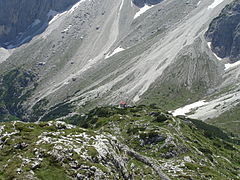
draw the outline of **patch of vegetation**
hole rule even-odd
[[[34,171],[38,178],[43,179],[48,175],[49,179],[60,178],[56,173],[63,177],[62,179],[76,178],[76,173],[91,177],[93,169],[98,168],[103,171],[105,179],[111,179],[109,175],[110,174],[116,177],[123,177],[119,170],[118,163],[109,152],[113,150],[117,158],[123,158],[126,165],[127,170],[133,174],[133,178],[158,179],[157,174],[149,164],[143,162],[148,158],[166,167],[167,159],[171,158],[172,163],[171,168],[176,166],[182,170],[176,173],[170,170],[164,171],[173,179],[184,179],[185,174],[196,179],[206,179],[211,178],[216,179],[222,176],[234,178],[238,176],[237,168],[240,164],[239,150],[239,146],[231,142],[226,134],[214,127],[203,122],[192,120],[182,116],[178,117],[174,117],[167,113],[155,107],[142,105],[122,109],[115,107],[100,107],[83,115],[77,115],[72,118],[68,118],[64,121],[74,122],[80,126],[87,126],[87,129],[76,127],[68,130],[66,124],[50,122],[32,123],[5,123],[5,131],[11,133],[17,131],[11,138],[6,137],[1,139],[4,144],[3,148],[0,152],[0,178],[6,176],[4,169],[1,169],[5,163],[6,165],[13,154],[20,155],[29,159],[33,159],[36,155],[35,149],[39,150],[39,154],[43,159],[40,165]],[[99,150],[95,148],[96,138],[97,135],[102,135],[106,137],[107,147],[112,147],[106,151],[106,158],[103,160]],[[39,136],[44,134],[45,139],[50,138],[53,143],[44,142],[39,144],[35,144],[39,140]],[[138,158],[137,158],[119,147],[126,147],[138,153]],[[24,166],[24,171],[28,172],[32,169],[32,165]],[[160,114],[161,116],[160,121],[154,121]],[[185,156],[189,156],[189,161],[184,160]],[[20,175],[13,173],[14,176],[20,177]],[[73,147],[77,144],[79,148]],[[25,142],[28,146],[23,146]],[[112,165],[108,166],[112,161]]]
[[[93,138],[98,133],[102,134],[109,133],[117,138],[119,142],[127,146],[140,154],[155,160],[162,162],[169,158],[173,161],[178,160],[187,155],[191,157],[192,161],[185,164],[182,169],[190,175],[196,175],[195,171],[205,178],[209,177],[213,178],[218,177],[219,170],[223,167],[228,167],[229,169],[223,172],[227,177],[236,176],[231,174],[236,173],[234,169],[240,164],[232,157],[237,157],[238,150],[236,145],[230,142],[226,142],[229,138],[217,128],[195,120],[188,119],[184,117],[173,117],[169,114],[155,107],[147,106],[135,106],[122,109],[115,107],[100,107],[81,116],[79,115],[71,119],[64,120],[74,122],[81,126],[85,125],[88,129],[77,128],[69,129],[65,129],[66,125],[50,126],[49,123],[44,122],[37,124],[15,122],[15,129],[19,132],[11,138],[4,140],[6,146],[0,154],[0,165],[6,163],[6,158],[15,153],[20,153],[32,158],[34,156],[33,149],[37,147],[34,143],[42,132],[62,132],[62,134],[56,134],[46,135],[50,138],[60,138],[63,136],[68,137],[68,135],[77,135],[83,133]],[[99,156],[98,152],[93,145],[95,140],[90,138],[89,143],[84,149],[80,150],[83,154],[86,153],[91,162],[81,160],[78,154],[74,153],[69,159],[65,158],[61,161],[56,160],[59,157],[52,157],[48,152],[55,146],[45,143],[40,146],[47,151],[43,154],[45,160],[40,167],[35,170],[36,175],[40,178],[44,178],[49,173],[50,178],[55,178],[54,173],[62,174],[64,178],[75,177],[74,171],[68,166],[69,160],[72,158],[78,162],[77,168],[82,164],[92,167],[92,166],[100,168],[107,174],[110,172],[102,163],[99,163]],[[143,164],[137,165],[134,159],[134,170],[151,179],[155,176],[150,167]],[[22,143],[28,143],[27,147],[20,149],[15,149],[14,146]],[[207,169],[204,167],[213,165],[211,163],[218,167]],[[80,137],[75,143],[87,140]],[[86,175],[87,170],[81,170],[81,174]],[[10,132],[13,127],[6,127]],[[25,168],[26,171],[30,170],[31,166]],[[141,167],[147,171],[140,171]],[[217,157],[223,157],[229,160],[222,159]],[[61,162],[66,165],[62,166]],[[158,122],[155,118],[159,118]],[[53,173],[49,172],[49,168]]]
[[[183,86],[176,86],[176,83],[172,84],[169,82],[167,83],[161,84],[161,86],[159,87],[154,87],[146,93],[145,98],[144,96],[140,102],[141,103],[150,104],[154,103],[166,110],[172,110],[193,102],[197,101],[202,95],[204,90],[201,88],[204,87],[202,83],[199,83],[199,85],[193,85],[192,89],[190,90],[187,88]]]
[[[24,114],[24,110],[21,104],[29,98],[32,92],[36,87],[38,85],[35,83],[36,75],[29,71],[24,70],[14,69],[0,77],[0,85],[1,83],[0,90],[0,115],[1,119],[0,121],[10,121],[19,119],[23,119],[22,118]]]
[[[55,106],[50,108],[49,112],[41,118],[41,121],[48,121],[53,120],[58,118],[63,117],[71,113],[73,107],[71,103],[60,103],[56,105]]]
[[[59,166],[55,166],[54,164],[49,164],[51,165],[45,166],[45,168],[42,168],[37,171],[36,170],[36,174],[39,179],[46,180],[54,180],[59,179],[64,180],[68,180],[73,179],[67,176],[65,171],[63,167]]]
[[[186,162],[185,165],[188,169],[196,171],[198,169],[199,165],[193,164],[195,163]]]
[[[223,131],[216,127],[205,123],[199,120],[192,119],[188,119],[200,130],[203,130],[204,131],[204,135],[209,138],[213,138],[216,137],[226,140],[230,140],[230,139],[227,134],[223,132]]]
[[[169,119],[167,115],[162,113],[161,113],[159,114],[158,114],[154,120],[156,122],[164,122],[168,120]]]
[[[70,118],[65,119],[64,121],[72,124],[77,125],[84,128],[99,128],[101,127],[109,122],[109,118],[117,114],[122,115],[129,113],[130,110],[131,112],[134,108],[137,112],[138,111],[140,110],[135,107],[134,107],[126,109],[114,107],[98,107],[90,111],[84,115],[76,115]]]
[[[32,107],[33,113],[31,114],[30,121],[33,122],[35,121],[46,112],[46,107],[45,109],[46,105],[50,102],[48,100],[44,98],[45,99],[42,99],[39,101]]]
[[[140,133],[139,135],[141,140],[142,138],[143,142],[143,146],[144,145],[156,144],[160,142],[164,142],[166,138],[166,136],[164,135],[158,134],[160,133],[153,131],[149,131],[151,132]]]
[[[146,130],[146,128],[144,127],[129,127],[127,131],[128,134],[133,135],[138,134],[138,133]]]
[[[224,130],[233,136],[234,136],[234,134],[240,137],[240,104],[237,105],[237,106],[230,110],[226,112],[219,116],[219,117],[207,120],[207,122],[216,126]]]
[[[90,157],[94,159],[95,158],[99,155],[99,154],[96,149],[92,146],[88,146],[87,149],[88,155],[92,156]]]

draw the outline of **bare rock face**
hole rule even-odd
[[[240,56],[240,45],[239,47],[240,41],[240,0],[235,0],[234,2],[225,7],[219,16],[212,21],[208,30],[206,33],[206,38],[211,44],[213,52],[217,54],[218,56],[222,58],[229,57],[232,62],[239,60]]]
[[[159,3],[163,1],[164,0],[132,0],[132,1],[136,6],[140,7],[140,8],[145,6],[146,5],[154,5]]]
[[[78,1],[79,0],[30,0],[32,1],[24,0],[2,0],[0,3],[0,46],[5,47],[9,47],[10,44],[13,45],[18,43],[15,41],[21,41],[27,37],[23,37],[24,32],[34,27],[38,29],[45,24],[46,26],[47,21],[51,19],[51,15],[49,12],[50,10],[59,12],[64,10]]]

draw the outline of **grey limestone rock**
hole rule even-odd
[[[224,58],[228,58],[233,62],[239,60],[240,56],[240,48],[239,43],[240,45],[240,0],[235,0],[234,2],[226,6],[222,11],[219,16],[214,19],[211,23],[208,30],[205,35],[207,40],[207,41],[211,42],[211,47],[214,53],[216,53],[219,57]]]
[[[9,48],[15,46],[25,39],[28,35],[23,34],[31,29],[37,28],[34,30],[41,30],[41,26],[45,30],[47,23],[52,17],[50,12],[53,11],[59,12],[63,11],[70,6],[77,2],[79,0],[30,0],[32,1],[24,0],[2,0],[0,3],[0,46]]]

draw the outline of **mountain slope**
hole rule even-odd
[[[0,179],[143,179],[217,179],[240,179],[239,134],[238,126],[239,121],[240,75],[238,57],[238,10],[239,0],[118,0],[81,0],[62,1],[49,0],[29,1],[2,0],[0,6],[9,7],[14,13],[9,16],[0,11],[0,84]],[[223,49],[231,49],[222,56],[218,54],[219,45],[215,41],[220,42]],[[115,107],[121,101],[126,101],[129,106],[125,108]],[[194,119],[199,119],[215,125],[225,130],[224,132],[216,127]],[[225,40],[233,42],[231,46],[224,44]],[[234,23],[229,26],[225,26],[229,21]],[[224,32],[223,40],[218,36]],[[157,107],[156,104],[161,106],[165,111]],[[21,7],[26,7],[24,12]],[[150,105],[138,105],[142,103]]]
[[[74,122],[88,129],[84,129],[57,121],[53,122],[29,123],[16,122],[12,123],[1,123],[0,134],[1,155],[0,164],[0,177],[4,179],[9,179],[13,178],[22,179],[82,179],[86,178],[109,179],[115,178],[126,179],[136,179],[140,178],[149,179],[187,179],[191,178],[198,179],[239,179],[239,145],[233,144],[228,136],[218,129],[196,120],[188,119],[184,117],[174,117],[153,106],[149,107],[145,106],[139,106],[122,109],[114,107],[97,108],[83,116],[76,117],[64,120]]]
[[[55,15],[44,32],[36,36],[29,42],[19,47],[8,50],[0,49],[1,64],[0,69],[2,87],[0,97],[2,113],[1,112],[2,121],[17,119],[28,121],[49,120],[58,118],[91,109],[99,105],[118,104],[120,100],[124,100],[131,104],[145,103],[147,104],[156,103],[168,110],[173,110],[187,104],[200,100],[204,100],[208,102],[203,108],[199,108],[192,117],[202,119],[214,118],[235,106],[239,99],[238,91],[239,75],[239,66],[233,66],[227,61],[221,61],[212,51],[208,42],[205,38],[205,34],[211,24],[212,20],[218,16],[226,5],[232,2],[231,0],[217,1],[207,1],[190,0],[179,1],[175,0],[155,1],[130,1],[104,0],[100,2],[90,1],[79,1],[68,9]],[[16,70],[20,72],[18,77],[11,85],[5,81]],[[136,2],[145,4],[144,8],[136,6]],[[225,98],[232,96],[227,102],[227,108],[225,108]],[[27,73],[35,79],[29,82]],[[13,96],[5,96],[11,89]],[[224,94],[224,89],[231,89]],[[12,105],[6,103],[12,101]]]

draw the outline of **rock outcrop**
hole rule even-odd
[[[228,57],[233,62],[234,62],[240,59],[240,45],[239,47],[240,41],[240,0],[235,0],[234,2],[226,6],[222,11],[219,16],[212,21],[207,32],[206,33],[206,37],[207,41],[211,42],[211,47],[214,53],[216,53],[219,57],[223,58]]]
[[[34,32],[42,28],[45,23],[46,26],[47,21],[50,20],[52,15],[51,12],[60,12],[64,10],[78,1],[78,0],[40,0],[33,0],[29,1],[25,0],[21,1],[15,0],[4,0],[0,2],[0,46],[5,47],[11,47],[17,44],[26,39],[27,35],[24,38],[24,32],[34,27]]]
[[[164,0],[132,0],[133,3],[137,6],[141,8],[145,6],[146,5],[154,5],[159,3],[163,1]]]

